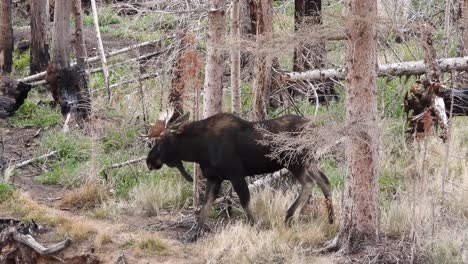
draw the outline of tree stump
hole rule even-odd
[[[45,78],[49,86],[49,90],[52,94],[53,98],[61,107],[61,112],[63,116],[69,118],[75,122],[80,126],[82,126],[84,121],[90,116],[90,99],[89,92],[87,88],[87,83],[85,71],[82,67],[78,65],[62,68],[55,64],[50,64],[47,70],[47,73]]]
[[[31,90],[31,86],[22,82],[17,81],[6,76],[0,76],[0,118],[5,118],[10,116],[14,114],[24,102],[27,97],[30,90]]]

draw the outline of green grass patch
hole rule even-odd
[[[11,198],[15,190],[15,187],[12,185],[8,183],[2,182],[0,180],[0,204],[6,201]]]
[[[25,76],[29,75],[30,71],[29,69],[30,67],[30,53],[29,49],[22,53],[19,53],[18,50],[15,50],[13,56],[13,64],[14,72],[19,76]]]
[[[8,125],[15,127],[43,127],[52,126],[58,124],[62,120],[62,116],[58,108],[53,108],[47,105],[39,105],[32,102],[27,99],[20,108],[16,111],[15,115],[8,119]]]

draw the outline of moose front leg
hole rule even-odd
[[[197,223],[194,229],[195,233],[187,240],[193,241],[197,240],[200,236],[202,233],[204,225],[206,221],[209,209],[212,207],[214,201],[218,195],[220,190],[221,185],[221,181],[209,180],[208,179],[206,185],[205,198],[202,207],[197,220]]]
[[[241,179],[231,180],[234,189],[238,195],[241,205],[243,208],[247,216],[247,218],[250,224],[253,225],[255,224],[255,219],[252,212],[250,202],[250,194],[247,183],[246,182],[244,178]]]

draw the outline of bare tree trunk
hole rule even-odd
[[[111,94],[109,82],[109,72],[106,58],[105,53],[102,42],[99,25],[97,9],[95,0],[91,0],[91,5],[93,12],[93,17],[96,34],[98,45],[98,49],[100,54],[103,71],[104,75],[105,83],[107,91],[107,98],[110,102]]]
[[[348,74],[346,78],[347,87],[346,92],[346,120],[350,127],[349,136],[346,145],[346,175],[344,197],[344,205],[340,230],[334,241],[334,248],[347,252],[373,244],[378,241],[379,232],[378,225],[379,220],[378,205],[378,175],[379,171],[378,164],[379,156],[378,151],[379,141],[377,99],[377,34],[376,27],[377,5],[375,0],[352,0],[348,2],[349,20],[347,24],[350,35],[347,45],[347,62]]]
[[[185,33],[180,34],[181,41],[177,56],[173,63],[172,72],[171,88],[169,94],[169,104],[174,108],[176,116],[180,116],[184,113],[183,106],[183,101],[182,97],[185,86],[184,73],[183,56],[185,51],[187,47],[186,38],[187,37]]]
[[[13,57],[13,38],[12,15],[12,7],[11,0],[0,0],[0,74],[5,73],[9,73],[12,71]]]
[[[70,65],[70,23],[71,1],[55,1],[54,16],[53,41],[53,62],[61,68],[68,68]]]
[[[31,3],[31,59],[30,64],[31,74],[33,74],[44,71],[46,70],[50,60],[49,47],[49,5],[48,0],[32,0]]]
[[[457,47],[458,55],[460,57],[468,55],[468,0],[458,0],[457,5],[456,16],[456,23],[458,24],[457,29],[457,36],[459,39],[459,43]],[[464,71],[457,74],[455,87],[461,87],[468,88],[468,74]]]
[[[240,59],[241,56],[240,51],[240,5],[239,0],[233,0],[231,8],[231,38],[234,43],[233,47],[231,51],[231,111],[236,114],[240,115],[242,111],[241,106],[241,99],[240,82],[241,78],[240,73],[241,68]]]
[[[82,68],[86,68],[85,65],[85,60],[87,57],[85,42],[83,34],[83,21],[82,17],[83,13],[82,11],[81,0],[73,0],[73,14],[75,19],[75,23],[74,42],[77,64],[81,66]]]
[[[223,57],[221,49],[223,42],[224,34],[225,0],[211,0],[211,8],[208,15],[209,20],[207,48],[207,58],[205,72],[204,92],[203,109],[203,114],[204,118],[211,116],[222,111],[222,86],[223,64]]]
[[[254,70],[254,83],[253,87],[254,91],[253,100],[253,119],[258,120],[264,120],[267,115],[267,109],[269,101],[269,90],[271,83],[272,57],[268,49],[265,49],[265,43],[271,42],[273,31],[272,17],[273,15],[272,0],[260,0],[257,4],[257,46],[259,49],[256,54]]]

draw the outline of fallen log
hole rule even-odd
[[[0,263],[35,263],[38,258],[37,253],[41,256],[46,256],[51,255],[63,250],[70,245],[72,241],[68,238],[56,244],[49,247],[46,247],[37,242],[32,235],[36,232],[41,231],[41,227],[34,223],[34,221],[30,224],[25,224],[20,221],[12,219],[0,219]]]
[[[174,33],[173,35],[167,36],[167,37],[149,41],[137,44],[111,52],[105,54],[106,58],[112,57],[132,50],[150,45],[166,40],[171,39],[175,37]],[[46,73],[45,71],[33,75],[22,78],[17,81],[19,81],[27,83],[43,79],[45,77]],[[100,56],[95,56],[85,59],[86,64],[87,63],[91,63],[96,62],[100,60]],[[76,63],[72,63],[71,67],[72,66],[76,65]]]
[[[392,76],[421,75],[426,73],[426,66],[423,60],[418,61],[414,61],[384,64],[379,65],[378,74],[379,77]],[[346,76],[346,68],[338,68],[336,69],[320,69],[302,72],[292,72],[284,73],[282,77],[284,81],[318,81],[328,79],[344,79]],[[446,58],[437,60],[437,64],[442,72],[446,72],[454,70],[459,71],[468,70],[468,56],[462,57]]]

